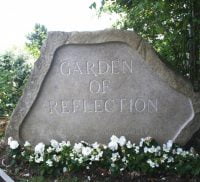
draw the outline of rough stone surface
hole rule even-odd
[[[11,121],[7,129],[6,136],[10,136],[22,142],[27,140],[35,144],[41,141],[47,143],[52,139],[63,140],[69,140],[73,142],[77,142],[83,140],[90,142],[98,141],[103,143],[107,142],[112,134],[120,136],[123,135],[136,142],[142,137],[151,136],[161,143],[171,139],[180,144],[185,144],[200,127],[200,95],[193,92],[191,84],[166,66],[158,57],[150,45],[133,32],[129,31],[109,30],[104,31],[90,32],[74,32],[70,33],[62,32],[50,32],[47,40],[41,51],[41,56],[36,63],[28,84],[25,89],[24,93],[12,115]]]

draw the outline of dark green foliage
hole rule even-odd
[[[31,67],[26,64],[26,57],[22,55],[18,56],[17,56],[10,52],[7,52],[7,53],[0,55],[0,116],[9,115],[10,115],[12,111],[15,107],[18,100],[22,93],[23,88],[28,76],[30,72],[30,68]],[[28,34],[27,39],[26,47],[29,52],[33,57],[38,58],[40,54],[40,49],[43,43],[47,36],[47,30],[45,26],[44,25],[36,24],[32,33]]]
[[[35,24],[33,31],[34,32],[29,33],[27,36],[27,40],[26,45],[27,49],[32,56],[37,59],[39,57],[40,53],[40,49],[44,41],[47,37],[47,28],[43,25],[39,24]]]
[[[174,1],[170,0],[158,0],[154,1],[144,0],[102,0],[102,5],[99,9],[100,14],[103,12],[108,12],[115,13],[122,16],[114,25],[115,27],[123,29],[132,29],[138,33],[150,43],[167,63],[180,72],[185,76],[195,79],[193,75],[199,76],[193,72],[196,71],[193,67],[194,64],[191,62],[199,62],[197,55],[195,59],[190,59],[189,53],[191,52],[191,48],[192,42],[197,45],[200,35],[199,29],[196,28],[195,34],[192,38],[190,33],[196,21],[197,28],[200,24],[200,19],[198,19],[198,13],[194,17],[192,14],[194,5],[200,8],[200,3],[190,0],[181,1],[179,0]],[[95,6],[91,6],[91,8],[95,8]]]
[[[26,81],[26,79],[30,71],[30,66],[29,66],[25,63],[25,59],[26,59],[23,55],[17,56],[9,52],[0,55],[0,116],[9,115],[10,115],[16,104],[20,96],[21,96],[23,87]]]

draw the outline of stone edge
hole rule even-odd
[[[11,177],[6,174],[6,172],[4,172],[1,168],[0,170],[0,179],[3,179],[4,181],[5,182],[14,182],[13,178],[12,180]]]
[[[41,55],[34,65],[34,68],[31,74],[28,82],[22,96],[19,101],[11,117],[11,120],[7,128],[6,133],[6,139],[10,136],[19,141],[21,139],[19,134],[21,124],[30,110],[33,104],[36,99],[44,80],[46,75],[50,69],[53,58],[55,52],[60,46],[68,44],[93,44],[111,42],[122,42],[128,44],[131,48],[136,50],[144,59],[147,63],[148,62],[154,72],[164,81],[168,83],[170,87],[178,91],[186,96],[191,98],[191,101],[194,108],[195,115],[194,122],[189,122],[185,127],[181,129],[180,134],[176,137],[171,139],[180,144],[185,144],[185,141],[188,141],[192,136],[200,127],[200,93],[194,93],[193,90],[192,85],[180,75],[175,72],[169,68],[165,63],[161,61],[157,54],[149,44],[134,32],[130,31],[124,31],[113,29],[109,29],[107,30],[98,31],[90,32],[49,32],[48,37],[41,50]]]

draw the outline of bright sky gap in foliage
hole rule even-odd
[[[97,17],[95,11],[88,8],[95,0],[2,0],[0,3],[0,20],[1,24],[0,33],[0,51],[5,50],[14,46],[20,47],[23,46],[26,39],[26,34],[32,31],[35,23],[39,23],[45,25],[48,29],[48,31],[86,31],[103,29],[111,27],[113,20],[112,16],[104,16],[100,18]],[[102,0],[97,0],[95,1],[99,2]]]

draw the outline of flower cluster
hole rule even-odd
[[[40,142],[33,148],[27,140],[22,147],[18,142],[10,137],[8,141],[11,156],[16,160],[24,161],[35,166],[45,173],[48,174],[52,174],[56,171],[64,173],[76,170],[84,169],[88,170],[95,167],[96,168],[100,167],[108,171],[108,173],[115,173],[119,174],[123,171],[135,171],[145,173],[150,173],[169,172],[181,174],[200,175],[200,156],[192,150],[188,151],[181,148],[170,140],[161,146],[156,143],[157,142],[150,137],[142,138],[138,145],[126,140],[125,136],[118,137],[113,135],[107,145],[103,145],[96,142],[92,144],[83,141],[72,145],[69,141],[65,142],[66,141],[59,142],[55,140],[51,140],[49,145],[45,145],[44,143]]]

